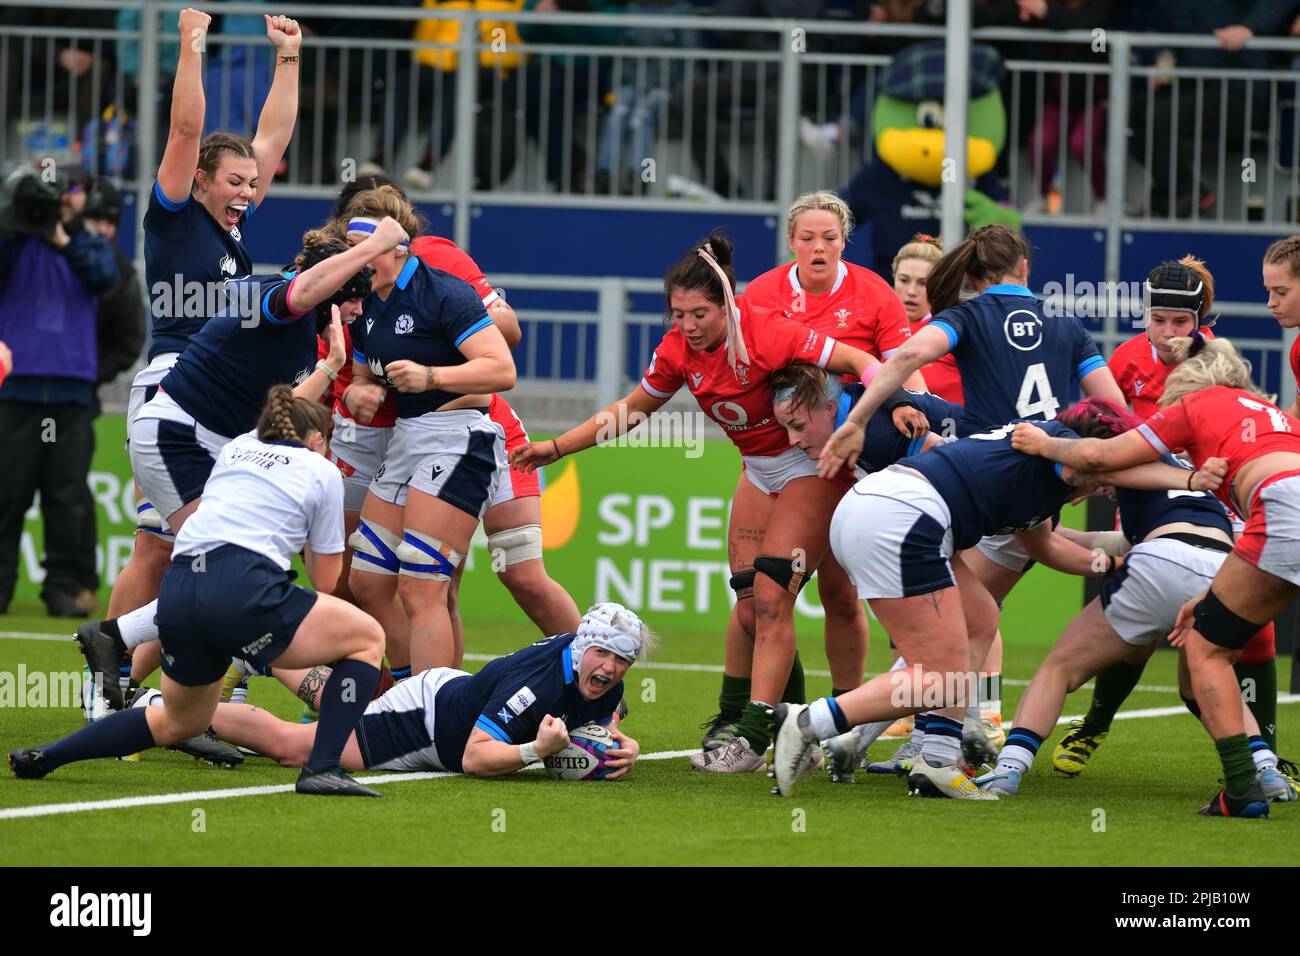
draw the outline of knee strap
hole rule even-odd
[[[448,581],[465,556],[451,548],[445,548],[443,541],[417,531],[407,530],[395,553],[400,563],[400,574],[425,580]]]
[[[166,529],[161,514],[156,507],[150,501],[141,501],[137,506],[137,532],[147,532],[169,540],[174,540],[174,533]]]
[[[1239,651],[1263,625],[1246,620],[1225,606],[1211,588],[1207,594],[1196,606],[1193,613],[1195,629],[1208,641],[1217,646]]]
[[[797,596],[808,581],[809,575],[806,570],[796,570],[794,559],[760,555],[754,561],[754,571],[764,574],[788,592]]]
[[[372,524],[362,519],[354,533],[349,537],[348,544],[353,550],[353,567],[367,572],[384,575],[395,575],[399,573],[400,562],[396,552],[401,542],[401,537],[378,524]]]
[[[734,574],[730,578],[729,585],[736,593],[738,600],[752,599],[752,594],[756,573],[753,568]]]
[[[494,533],[487,536],[487,544],[492,563],[493,569],[499,571],[507,567],[527,561],[543,558],[543,536],[540,524],[529,524],[523,526]],[[501,561],[497,560],[500,553]]]

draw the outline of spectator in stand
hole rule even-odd
[[[544,144],[547,182],[559,192],[589,192],[587,176],[595,173],[591,155],[596,143],[585,143],[574,133],[585,128],[583,119],[599,109],[608,90],[608,59],[600,57],[559,55],[533,55],[528,66],[523,107],[526,133],[541,149]],[[519,24],[519,33],[525,44],[567,44],[616,47],[620,39],[621,29],[610,26],[590,27],[533,22]],[[611,0],[525,0],[524,10],[539,13],[618,13],[622,5]],[[510,174],[503,166],[502,180]]]
[[[1204,122],[1204,117],[1227,113],[1225,153],[1247,150],[1252,132],[1267,132],[1272,122],[1269,82],[1164,75],[1138,78],[1132,88],[1128,152],[1146,166],[1150,197],[1134,214],[1178,218],[1208,215],[1218,198],[1212,186],[1220,171],[1215,166],[1220,149],[1218,121]],[[1224,69],[1267,69],[1275,65],[1270,54],[1246,47],[1254,36],[1283,36],[1295,13],[1293,0],[1153,0],[1143,5],[1150,29],[1165,33],[1214,34],[1219,48],[1188,48],[1157,51],[1153,59],[1157,66],[1212,71]],[[1200,114],[1201,160],[1199,168],[1193,168]],[[1248,129],[1243,121],[1248,110],[1253,122]],[[1233,158],[1229,155],[1227,175],[1232,175]],[[1175,157],[1172,177],[1169,159],[1171,150]],[[1148,152],[1148,125],[1150,129],[1150,156]]]
[[[684,60],[638,59],[622,61],[615,66],[611,79],[614,86],[611,108],[605,117],[598,149],[595,188],[596,193],[644,194],[643,160],[654,157],[657,130],[670,102],[673,90],[680,86],[685,72]],[[703,46],[701,31],[693,30],[664,27],[627,27],[622,32],[621,45],[634,48],[694,49]],[[695,8],[688,0],[629,0],[625,10],[628,14],[672,16],[692,15]]]
[[[17,582],[19,547],[25,513],[39,487],[45,539],[45,575],[41,595],[51,616],[85,616],[77,597],[85,587],[87,565],[94,568],[94,541],[86,539],[86,485],[93,448],[93,403],[97,366],[96,345],[97,297],[111,289],[119,278],[110,243],[95,232],[83,228],[77,207],[84,204],[61,170],[52,183],[34,168],[14,186],[14,219],[0,239],[0,338],[12,347],[14,369],[0,388],[0,458],[10,471],[7,493],[0,497],[0,613],[8,610]]]

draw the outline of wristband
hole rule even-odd
[[[280,63],[295,63],[299,61],[299,55],[286,56],[282,55],[278,57]]]
[[[870,383],[883,367],[882,363],[876,362],[869,365],[860,375],[860,382],[865,387],[869,387]]]
[[[519,745],[519,755],[525,765],[539,761],[541,759],[538,754],[536,748],[536,741],[531,742]]]
[[[336,380],[338,372],[330,367],[325,359],[320,359],[316,364],[315,368],[327,375],[328,379],[332,382]]]
[[[914,402],[907,391],[900,387],[884,401],[883,406],[887,412],[892,413],[897,407],[916,407]]]
[[[1187,484],[1187,488],[1188,492],[1193,491],[1192,482],[1196,472],[1191,472],[1188,476]]]
[[[557,439],[552,439],[553,448],[557,461],[563,457],[563,453],[559,450],[558,445]]]

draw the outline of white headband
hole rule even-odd
[[[734,369],[738,361],[750,364],[750,360],[740,324],[740,312],[729,280],[717,261],[706,247],[700,247],[697,252],[712,268],[717,274],[722,284],[727,322],[728,361]]]
[[[576,668],[586,651],[593,646],[601,647],[631,663],[636,660],[642,649],[642,637],[645,627],[637,615],[620,604],[613,602],[607,602],[594,606],[583,616],[571,645],[572,657]]]
[[[363,240],[372,236],[381,221],[377,219],[368,217],[352,217],[349,222],[346,234],[348,238]],[[408,251],[408,245],[405,241],[396,246],[397,250],[404,253]]]

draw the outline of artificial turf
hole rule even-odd
[[[1049,769],[1050,739],[1019,797],[988,804],[907,798],[902,779],[859,774],[854,786],[831,785],[820,772],[803,777],[793,799],[774,798],[764,775],[706,775],[692,770],[684,757],[643,762],[621,783],[560,783],[534,771],[492,781],[459,776],[378,784],[384,800],[325,800],[282,793],[0,820],[1,865],[316,865],[530,865],[535,864],[818,865],[1288,865],[1300,823],[1300,805],[1274,805],[1270,821],[1200,819],[1194,810],[1217,790],[1218,765],[1206,734],[1188,714],[1117,721],[1085,774],[1076,779],[1060,778]],[[150,751],[138,763],[104,760],[66,766],[40,782],[0,777],[0,808],[293,783],[296,772],[255,756],[235,770],[219,770],[175,753]],[[698,747],[699,723],[715,709],[717,672],[637,664],[626,679],[631,714],[624,726],[648,754]],[[0,707],[0,748],[47,742],[80,726],[81,712],[67,708]],[[71,671],[82,664],[73,642],[0,636],[0,673]],[[1159,653],[1146,671],[1125,710],[1176,707],[1174,654]],[[716,635],[667,633],[655,660],[665,664],[716,665],[720,652]],[[506,653],[535,639],[535,633],[517,623],[473,625],[467,645],[477,655]],[[250,701],[295,719],[301,706],[288,691],[269,679],[254,680]],[[1010,632],[1003,673],[1012,680],[1030,678],[1044,648],[1018,643]],[[72,628],[21,607],[1,622],[7,635],[26,632],[68,633]],[[825,669],[819,639],[804,636],[800,650],[809,670]],[[1280,707],[1282,753],[1292,752],[1295,704]],[[869,662],[872,672],[887,666],[885,641],[875,640]],[[1023,687],[1005,687],[1003,712],[1008,723]],[[808,683],[812,696],[829,691],[828,677],[812,675]],[[1066,714],[1083,713],[1087,690],[1069,698]],[[617,827],[618,840],[591,839],[604,826]],[[898,743],[878,741],[871,754],[882,758]],[[1280,686],[1288,686],[1289,662],[1282,660]],[[106,858],[103,847],[119,847],[122,855]]]

